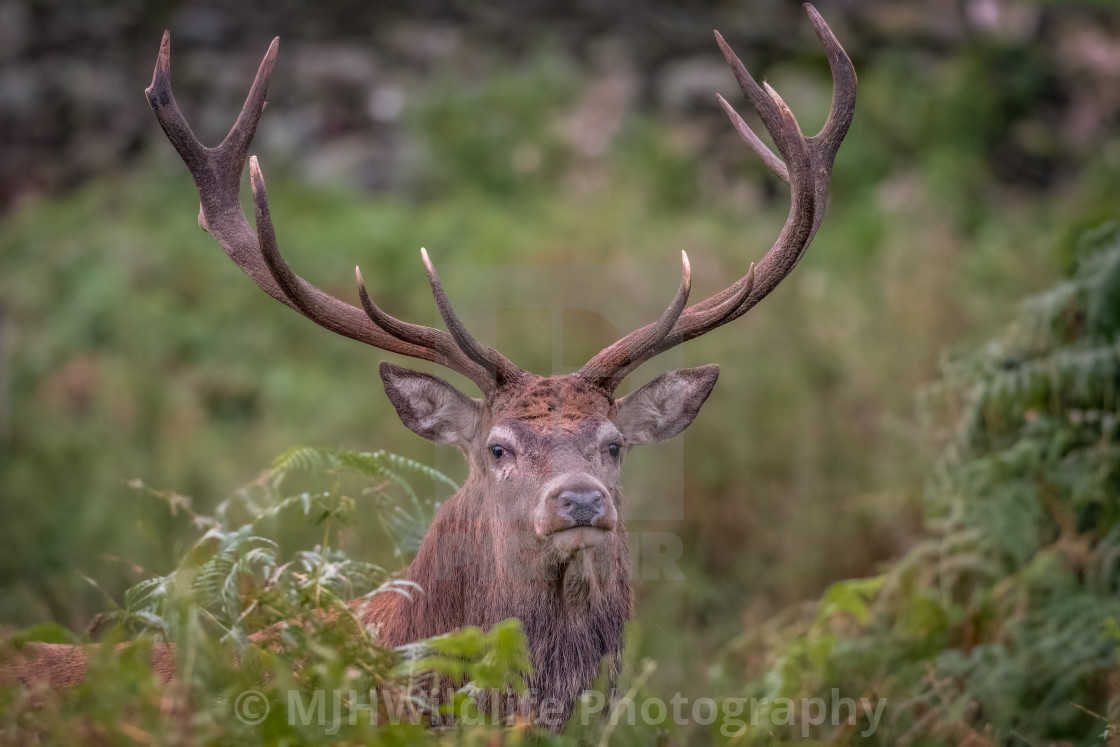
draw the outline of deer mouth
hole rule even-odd
[[[603,528],[585,525],[558,530],[550,534],[549,538],[555,548],[563,552],[573,554],[581,550],[595,547],[601,545],[607,537],[608,530]]]

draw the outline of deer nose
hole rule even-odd
[[[559,493],[555,499],[556,510],[559,515],[571,521],[574,526],[593,526],[598,519],[605,514],[604,497],[601,491],[592,489],[593,490],[565,490]]]

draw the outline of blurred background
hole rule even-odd
[[[438,451],[400,426],[380,388],[375,365],[390,356],[322,331],[259,292],[196,225],[197,195],[144,100],[163,28],[171,28],[175,95],[200,138],[216,144],[231,125],[270,39],[281,36],[280,55],[254,148],[266,175],[281,247],[296,271],[320,287],[354,303],[352,265],[362,264],[372,294],[396,316],[430,324],[436,319],[416,249],[425,245],[448,272],[455,299],[479,308],[510,266],[612,267],[615,297],[654,314],[673,293],[679,249],[690,253],[697,299],[724,288],[767,250],[785,221],[789,193],[742,144],[716,103],[716,91],[749,113],[711,35],[718,28],[754,74],[780,91],[808,133],[823,124],[832,90],[826,62],[800,4],[786,1],[479,2],[4,2],[0,2],[0,623],[19,626],[54,619],[80,632],[107,601],[150,572],[166,573],[196,533],[128,483],[176,490],[205,510],[256,475],[281,451],[300,444],[394,450],[463,476],[457,455]],[[855,121],[836,163],[829,214],[805,260],[780,289],[741,321],[686,346],[674,365],[721,364],[723,374],[706,408],[667,460],[636,458],[623,470],[640,531],[672,532],[682,539],[681,580],[638,581],[641,647],[660,662],[654,681],[671,690],[703,682],[726,642],[845,578],[871,575],[912,547],[922,532],[922,490],[939,435],[915,395],[938,377],[946,354],[983,342],[1014,315],[1018,299],[1052,284],[1074,265],[1081,231],[1115,215],[1120,191],[1120,12],[1112,3],[1039,0],[822,0],[817,6],[852,58],[861,80]],[[488,338],[524,368],[554,367],[551,315],[506,314]],[[573,313],[565,322],[561,367],[575,368],[617,334],[611,325]],[[345,539],[358,557],[389,562],[358,525]],[[642,503],[679,502],[679,517],[657,519]]]

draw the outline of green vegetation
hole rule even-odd
[[[338,530],[353,521],[358,504],[384,501],[392,509],[382,517],[391,535],[402,536],[402,504],[417,509],[409,518],[423,527],[432,507],[421,502],[411,484],[417,476],[455,488],[452,480],[426,466],[392,454],[297,448],[278,457],[272,468],[219,504],[211,517],[196,513],[185,496],[133,486],[166,503],[172,514],[184,518],[198,537],[172,572],[143,581],[126,591],[123,603],[98,619],[107,630],[91,657],[87,681],[46,703],[12,687],[0,692],[0,736],[7,742],[24,741],[32,735],[54,744],[127,741],[203,743],[217,741],[315,742],[328,737],[376,744],[405,744],[426,741],[427,720],[455,716],[479,719],[478,711],[467,711],[473,691],[522,691],[528,659],[519,625],[514,620],[484,632],[472,628],[389,652],[375,645],[371,632],[359,621],[360,603],[378,594],[417,594],[405,582],[389,580],[383,568],[352,558],[333,544]],[[313,549],[285,551],[275,529],[289,513],[323,538]],[[159,687],[148,664],[152,646],[174,645],[178,677],[173,688]],[[435,702],[418,687],[427,671],[470,681],[445,703]],[[16,650],[33,641],[78,643],[77,637],[55,624],[42,624],[12,637]],[[368,710],[375,697],[395,692],[401,697],[388,703],[379,725]],[[447,740],[472,742],[471,731],[461,725]],[[114,650],[125,633],[140,634],[130,647]],[[346,694],[344,706],[333,704],[334,693]],[[268,630],[267,640],[249,638]]]
[[[943,380],[922,393],[930,425],[941,425],[944,445],[927,481],[924,538],[880,576],[837,582],[813,605],[747,630],[721,653],[711,684],[726,695],[720,711],[739,698],[763,705],[756,723],[720,720],[710,737],[754,744],[811,736],[839,743],[995,744],[1065,740],[1087,745],[1109,743],[1117,717],[1114,684],[1120,662],[1120,461],[1117,457],[1116,381],[1120,372],[1120,234],[1109,224],[1083,236],[1079,264],[1069,279],[1023,303],[1020,316],[992,341],[946,362]],[[378,594],[416,592],[380,567],[351,557],[337,545],[362,512],[374,514],[398,558],[416,551],[434,507],[412,487],[416,478],[454,491],[455,481],[425,465],[393,454],[299,448],[283,453],[263,475],[216,506],[212,517],[198,514],[187,497],[132,484],[183,516],[200,536],[171,573],[144,580],[124,593],[124,603],[98,618],[103,644],[140,632],[139,644],[118,654],[105,644],[91,662],[91,679],[43,707],[10,688],[0,696],[5,716],[0,732],[11,738],[36,734],[58,744],[100,738],[314,742],[327,738],[389,744],[542,740],[530,727],[480,719],[488,706],[478,692],[518,692],[529,659],[516,620],[486,632],[470,629],[389,652],[378,647],[346,601]],[[558,743],[640,743],[674,727],[601,717],[578,717]],[[885,702],[882,716],[859,710],[851,723],[818,721],[802,704],[813,697],[826,704],[832,694]],[[182,681],[168,696],[154,682],[145,660],[151,644],[175,642]],[[435,672],[467,680],[446,703],[435,703],[413,689],[418,672]],[[656,663],[631,661],[621,692],[656,698],[646,687]],[[16,647],[31,641],[75,642],[73,633],[47,623],[13,636]],[[353,694],[393,691],[416,693],[383,709],[377,726],[371,725],[369,702]],[[303,621],[262,642],[251,635],[293,619]],[[457,724],[429,731],[416,724],[455,715]],[[322,539],[312,550],[283,550],[315,535]],[[314,700],[336,692],[350,694],[340,705]]]
[[[870,693],[889,699],[887,727],[877,735],[881,744],[910,743],[923,736],[939,743],[1044,743],[1111,744],[1119,715],[1116,685],[1120,623],[1120,462],[1117,442],[1116,387],[1120,370],[1120,238],[1112,224],[1085,235],[1076,273],[1050,290],[1026,301],[1018,318],[987,345],[948,362],[942,382],[926,391],[926,402],[948,411],[933,419],[946,425],[946,443],[926,485],[926,537],[881,576],[837,583],[825,593],[813,614],[748,633],[732,648],[740,655],[759,652],[769,660],[769,671],[748,687],[748,692],[793,697],[836,687],[847,693]]]
[[[1046,54],[975,41],[942,60],[889,48],[862,67],[859,112],[837,163],[830,214],[801,268],[747,318],[640,372],[718,361],[724,374],[685,442],[634,454],[625,469],[632,530],[671,532],[682,538],[681,580],[639,580],[638,624],[623,688],[658,696],[799,697],[830,692],[890,699],[875,740],[955,744],[970,736],[993,743],[1101,742],[1106,720],[1114,717],[1117,513],[1115,431],[1117,252],[1112,233],[1085,231],[1114,216],[1120,185],[1116,140],[1090,155],[1066,151],[1030,108],[1055,86]],[[77,192],[27,205],[4,219],[0,240],[0,434],[0,622],[22,627],[53,621],[23,638],[70,640],[73,630],[108,644],[143,632],[141,648],[93,663],[107,672],[50,711],[4,699],[5,727],[34,730],[61,744],[107,735],[124,740],[178,729],[198,741],[322,741],[322,728],[291,732],[277,713],[255,728],[235,720],[232,704],[252,679],[275,706],[289,685],[302,692],[399,680],[408,654],[356,644],[345,615],[325,623],[309,612],[385,586],[406,562],[447,483],[418,463],[462,479],[459,455],[434,449],[398,425],[375,374],[382,355],[324,332],[260,294],[195,225],[196,197],[181,165],[162,147],[131,173],[101,176]],[[588,86],[587,71],[545,55],[472,81],[452,77],[410,99],[405,115],[422,148],[401,190],[388,197],[306,184],[261,150],[281,247],[294,268],[316,285],[353,302],[352,265],[361,264],[372,294],[395,316],[431,324],[436,319],[416,250],[429,249],[457,305],[477,309],[520,267],[586,267],[637,320],[652,319],[675,288],[678,250],[690,252],[697,297],[719,290],[761,256],[783,223],[787,197],[718,118],[696,131],[670,117],[628,110],[601,156],[582,155],[557,128]],[[531,369],[572,368],[615,337],[610,323],[565,313],[561,360],[554,360],[552,314],[512,307],[480,335]],[[437,652],[468,655],[468,677],[501,682],[519,658],[516,630],[448,637]],[[166,637],[195,656],[180,699],[198,718],[169,709],[143,665],[142,647]],[[799,723],[735,736],[695,727],[592,729],[584,741],[733,740],[741,744],[801,736]],[[777,70],[776,88],[813,94],[790,100],[808,130],[823,119],[827,79],[815,68]],[[245,636],[289,614],[308,620],[278,652],[247,645]],[[1071,277],[1027,306],[1011,331],[941,367],[944,351],[981,346],[1022,297],[1051,285],[1067,269]],[[346,739],[490,739],[492,731],[433,733],[403,728],[398,732],[345,731]],[[260,476],[258,466],[295,443],[335,444],[348,451],[297,450]],[[859,742],[858,732],[819,727],[808,736]],[[154,502],[144,484],[175,488]],[[230,667],[231,650],[252,667]],[[229,485],[250,485],[224,502]]]

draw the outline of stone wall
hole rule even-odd
[[[710,35],[718,27],[754,68],[776,61],[820,65],[819,53],[799,5],[787,0],[756,0],[750,3],[645,0],[552,2],[525,0],[504,5],[448,1],[306,3],[293,1],[220,3],[195,0],[169,3],[5,0],[0,1],[0,210],[8,210],[22,199],[73,187],[94,174],[125,168],[160,134],[143,100],[163,27],[172,28],[176,89],[180,102],[204,139],[217,140],[232,120],[263,51],[274,34],[284,39],[261,147],[283,155],[295,169],[312,180],[346,179],[367,189],[388,189],[400,180],[411,135],[400,125],[403,108],[436,75],[481,76],[501,65],[515,65],[547,45],[585,72],[586,86],[607,87],[604,100],[625,108],[651,108],[666,116],[718,117],[711,92],[728,88],[729,78]],[[1051,183],[1048,169],[1016,170],[1017,138],[1027,144],[1044,128],[1048,156],[1067,161],[1087,157],[1117,124],[1120,99],[1120,15],[1102,3],[1081,8],[1023,0],[822,1],[819,6],[863,72],[888,61],[892,50],[927,55],[933,65],[972,45],[1033,46],[1052,59],[1056,83],[1050,100],[1037,102],[997,159],[1011,159],[1007,179]]]

